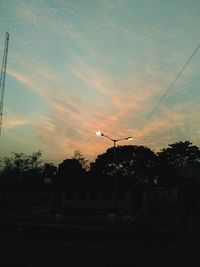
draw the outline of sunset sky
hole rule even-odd
[[[200,48],[159,107],[146,122],[147,117],[200,42],[200,0],[0,0],[0,62],[2,62],[5,33],[9,30],[10,36],[2,133],[0,140],[0,156],[9,155],[12,151],[30,154],[41,149],[44,160],[59,161],[73,156],[75,150],[79,150],[86,157],[91,160],[112,146],[112,142],[103,137],[96,136],[95,131],[100,130],[112,138],[121,138],[133,135],[133,140],[119,144],[129,144],[144,145],[156,150],[167,146],[168,144],[182,140],[189,140],[200,146]]]

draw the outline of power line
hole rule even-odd
[[[158,102],[154,107],[146,118],[143,123],[140,127],[140,129],[144,127],[144,126],[150,118],[155,111],[160,105],[163,102],[170,90],[176,82],[183,72],[194,56],[200,47],[200,43],[195,49],[192,54],[181,69],[175,77],[174,79],[168,87]]]

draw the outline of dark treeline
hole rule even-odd
[[[186,180],[190,177],[190,181],[194,178],[198,178],[198,172],[200,165],[200,148],[188,141],[180,142],[170,144],[167,148],[163,148],[160,152],[156,153],[149,148],[144,146],[140,146],[130,145],[113,147],[108,149],[105,153],[98,155],[94,162],[89,163],[80,152],[76,151],[73,157],[65,159],[57,167],[52,164],[42,164],[41,158],[42,154],[40,151],[29,155],[13,152],[11,157],[1,157],[1,175],[0,180],[1,186],[12,187],[18,186],[28,188],[26,187],[39,186],[42,184],[50,184],[53,186],[84,186],[95,187],[113,190],[115,180],[117,179],[118,187],[126,189],[136,185],[146,184],[154,186],[161,186],[169,188],[175,187]]]

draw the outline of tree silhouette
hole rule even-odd
[[[95,161],[91,164],[91,168],[90,173],[100,181],[107,179],[108,184],[112,183],[114,175],[118,177],[118,181],[121,186],[128,186],[132,184],[136,184],[142,182],[146,180],[150,181],[154,178],[155,174],[155,170],[157,155],[156,157],[155,153],[148,148],[143,146],[136,146],[129,145],[125,146],[118,146],[114,148],[110,148],[104,153],[98,156]]]
[[[81,164],[78,159],[74,158],[70,159],[65,159],[58,167],[58,171],[57,175],[56,180],[55,179],[56,184],[70,186],[80,186],[84,184],[85,170]]]
[[[41,151],[37,151],[39,152],[32,153],[31,155],[27,155],[23,153],[18,153],[12,152],[12,155],[9,157],[3,157],[1,160],[2,173],[1,174],[1,183],[5,185],[11,185],[29,183],[35,183],[39,182],[39,179],[41,171],[41,163],[40,159],[42,155]]]
[[[88,170],[89,170],[89,162],[82,154],[79,150],[76,150],[74,153],[73,159],[75,159],[79,161],[79,162],[83,168],[83,169]]]
[[[194,145],[189,141],[183,141],[185,142],[180,141],[169,145],[168,147],[161,150],[161,152],[158,152],[158,163],[159,161],[158,167],[159,165],[158,172],[160,177],[161,183],[166,184],[164,183],[168,183],[172,185],[176,185],[178,182],[179,177],[178,176],[178,171],[182,169],[200,167],[200,151],[198,147]]]

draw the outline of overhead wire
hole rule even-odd
[[[200,43],[195,49],[192,54],[186,62],[181,69],[177,74],[174,79],[171,83],[167,88],[164,93],[161,97],[157,104],[156,104],[147,116],[143,123],[142,124],[139,128],[140,129],[144,127],[144,126],[153,114],[158,108],[160,105],[164,100],[171,89],[179,78],[183,72],[194,56],[197,52],[200,47]]]

